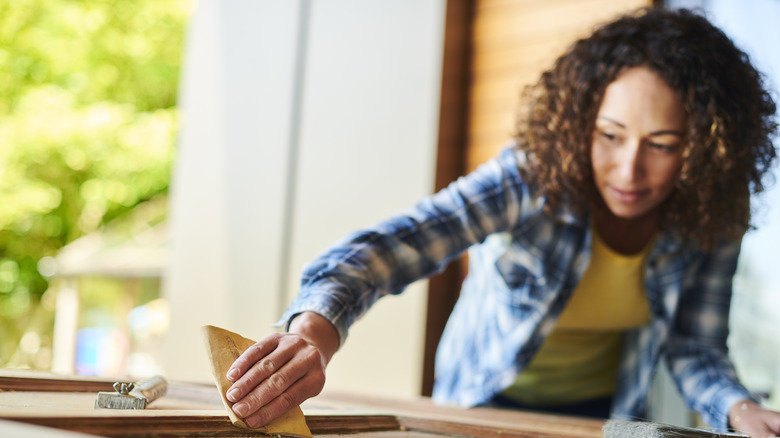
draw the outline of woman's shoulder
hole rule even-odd
[[[541,219],[572,225],[583,226],[587,224],[589,214],[588,211],[578,211],[565,201],[559,203],[554,209],[550,204],[548,199],[538,185],[534,181],[532,168],[529,163],[530,158],[528,153],[514,141],[505,145],[494,159],[510,178],[515,180],[511,182],[517,185],[517,189],[522,191],[523,208],[527,216],[537,216]]]

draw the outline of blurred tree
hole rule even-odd
[[[48,284],[36,268],[41,257],[54,256],[62,246],[131,211],[136,205],[167,193],[178,123],[176,96],[184,35],[193,0],[0,0],[0,367],[7,363],[27,328]]]

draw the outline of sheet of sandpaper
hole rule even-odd
[[[243,337],[235,333],[215,326],[208,325],[202,327],[202,333],[206,346],[211,366],[212,374],[219,389],[221,398],[226,408],[229,417],[233,425],[249,429],[258,430],[268,434],[295,435],[313,437],[307,425],[301,407],[296,407],[267,425],[259,428],[250,428],[243,420],[236,416],[232,409],[233,404],[227,400],[226,393],[233,383],[227,379],[226,374],[232,364],[246,349],[255,344],[255,341]]]

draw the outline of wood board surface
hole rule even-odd
[[[3,376],[0,371],[0,436],[11,436],[4,429],[11,420],[14,427],[19,427],[16,422],[103,437],[141,438],[154,437],[216,436],[220,437],[263,436],[262,433],[239,428],[231,424],[215,386],[170,381],[168,394],[152,403],[146,410],[117,410],[93,409],[97,392],[92,389],[102,381],[101,390],[110,390],[111,381],[98,379],[60,378],[54,376],[34,375],[29,380],[21,376]],[[547,438],[562,438],[601,437],[602,421],[511,410],[484,408],[467,409],[437,406],[427,398],[403,399],[382,398],[342,393],[324,393],[302,405],[308,426],[316,437],[328,437],[347,433],[359,437],[378,438],[442,436],[512,438],[538,437]]]

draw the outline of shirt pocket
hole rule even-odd
[[[495,262],[495,267],[508,288],[497,293],[504,296],[498,297],[516,311],[522,314],[533,312],[547,302],[548,294],[543,265],[540,258],[517,243],[513,243]]]

